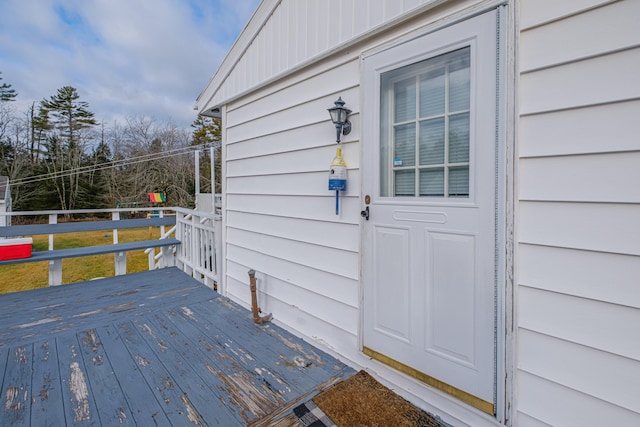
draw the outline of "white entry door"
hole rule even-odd
[[[363,352],[489,413],[495,411],[496,303],[496,182],[497,178],[496,131],[496,14],[492,12],[465,21],[364,58],[363,192],[365,209],[362,256],[363,304]]]

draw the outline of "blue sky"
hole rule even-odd
[[[109,126],[115,122],[123,123],[126,117],[150,117],[160,121],[170,121],[182,127],[188,127],[197,116],[193,108],[196,99],[259,4],[260,0],[0,0],[0,70],[3,83],[11,84],[18,94],[14,107],[25,112],[29,106],[53,95],[64,85],[77,88],[81,100],[88,102],[97,119]]]

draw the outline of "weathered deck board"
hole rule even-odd
[[[171,268],[88,282],[0,296],[0,426],[172,425],[221,426],[246,425],[270,414],[286,414],[293,402],[311,397],[325,386],[353,374],[351,369],[273,324],[255,325],[251,319],[251,313],[225,299],[175,268]]]

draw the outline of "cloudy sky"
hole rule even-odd
[[[122,122],[127,117],[150,117],[160,121],[170,121],[181,127],[188,127],[197,116],[193,108],[196,99],[259,4],[260,0],[0,0],[0,77],[19,93],[15,107],[25,111],[32,102],[51,97],[64,85],[77,88],[81,100],[88,102],[97,119],[108,126],[115,121]]]

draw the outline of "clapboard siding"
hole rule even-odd
[[[520,196],[522,200],[543,201],[604,202],[613,203],[640,203],[640,192],[637,187],[640,180],[640,151],[609,154],[532,158],[521,160],[519,174],[521,189]]]
[[[358,254],[353,252],[335,249],[299,241],[284,239],[259,233],[255,233],[244,230],[228,227],[227,232],[227,243],[249,248],[262,253],[321,270],[328,271],[353,279],[358,279]]]
[[[520,78],[520,111],[522,115],[539,113],[544,112],[640,98],[640,85],[632,84],[640,73],[640,48],[636,48],[602,56],[545,69],[535,72],[522,74]]]
[[[521,286],[519,300],[519,314],[520,326],[525,329],[531,330],[569,342],[578,344],[612,354],[621,356],[629,360],[630,366],[640,372],[640,332],[637,327],[640,322],[640,311],[636,308],[604,303],[600,301],[536,289]],[[593,366],[610,366],[614,368],[618,365],[601,364]]]
[[[257,283],[262,292],[260,296],[260,307],[264,313],[270,312],[269,304],[273,298],[286,303],[311,316],[354,335],[357,331],[358,310],[346,304],[337,304],[329,299],[325,293],[315,294],[310,299],[310,291],[274,277],[263,274],[256,274]],[[250,290],[247,284],[247,266],[230,262],[228,270],[228,280],[236,282],[237,289],[246,299],[250,294]]]
[[[636,413],[640,417],[640,401],[637,394],[640,377],[640,365],[636,361],[539,333],[523,329],[519,337],[518,349],[520,356],[518,364],[519,369],[547,380],[559,384]],[[615,417],[609,425],[620,425]]]
[[[335,143],[328,146],[303,150],[240,159],[231,161],[227,161],[227,177],[230,178],[234,177],[268,175],[288,173],[297,173],[314,172],[323,170],[328,172],[329,168],[329,164],[335,155],[336,148]],[[358,152],[359,146],[356,144],[345,144],[343,147],[343,156],[350,169],[359,169],[359,159]]]
[[[332,85],[336,80],[340,80],[343,87],[354,87],[358,86],[359,62],[354,58],[345,63],[340,62],[318,74],[312,75],[307,74],[300,80],[278,89],[272,92],[266,97],[240,102],[227,112],[231,113],[227,127],[232,127],[247,121],[264,116],[266,112],[273,112],[280,106],[288,108],[293,108],[291,101],[299,98],[300,93],[305,93],[305,100],[321,99],[327,96],[326,88]]]
[[[637,424],[637,413],[623,409],[618,406],[540,377],[527,372],[521,372],[518,378],[519,395],[522,401],[520,408],[528,413],[534,413],[540,418],[536,419],[526,415],[521,415],[518,420],[518,427],[543,426],[632,426]]]
[[[376,32],[385,29],[391,23],[405,22],[426,11],[433,12],[429,18],[434,22],[454,12],[477,4],[478,0],[455,1],[450,7],[437,7],[443,2],[439,0],[380,0],[373,2],[365,0],[265,0],[261,4],[214,77],[198,98],[198,108],[203,111],[239,98],[276,81],[292,70],[299,70],[319,59],[342,51],[344,47],[366,39]]]
[[[640,320],[640,296],[638,285],[640,274],[640,194],[634,184],[639,181],[640,141],[640,86],[635,83],[640,72],[640,34],[635,21],[640,11],[640,3],[636,1],[573,0],[569,1],[527,0],[521,2],[520,18],[518,154],[518,238],[517,343],[517,425],[640,425],[640,403],[637,392],[640,381],[640,335],[636,326]]]
[[[241,212],[236,212],[227,222],[227,226],[235,228],[287,239],[311,243],[316,245],[343,250],[357,252],[359,248],[359,228],[351,224],[311,221],[302,219],[264,215],[259,215]]]
[[[519,153],[521,158],[541,156],[547,156],[612,152],[622,152],[635,150],[640,151],[640,120],[640,100],[624,102],[618,102],[584,108],[559,111],[522,117],[519,123]],[[605,120],[607,125],[602,125]]]
[[[582,13],[601,6],[619,1],[620,0],[565,0],[561,1],[553,0],[527,0],[521,2],[520,17],[520,26],[523,31],[532,27],[550,23],[556,21],[578,14]]]
[[[295,151],[324,146],[328,146],[327,138],[326,119],[315,123],[284,131],[259,136],[251,139],[238,141],[232,143],[230,142],[225,146],[227,159],[230,161],[255,156],[267,155],[282,152]]]
[[[229,245],[227,257],[231,263],[244,266],[256,270],[258,275],[262,274],[306,289],[313,293],[337,296],[343,303],[353,307],[358,307],[358,282],[351,279],[329,272],[323,271],[303,265],[294,263],[249,249],[231,245]],[[233,277],[243,277],[236,274]]]
[[[358,111],[359,92],[357,87],[351,88],[341,86],[323,97],[311,100],[300,100],[298,104],[294,100],[290,100],[286,109],[274,110],[281,106],[275,105],[269,115],[265,115],[249,122],[251,126],[235,126],[227,129],[229,141],[240,141],[258,137],[262,135],[285,131],[287,129],[300,127],[326,120],[328,116],[327,109],[333,106],[339,92],[343,99],[348,103],[348,107],[354,111]],[[301,92],[297,97],[304,96]],[[228,116],[233,116],[231,111]],[[243,117],[241,121],[245,122]]]
[[[520,41],[520,48],[527,54],[522,57],[520,65],[521,72],[526,72],[531,70],[579,60],[613,51],[625,49],[640,45],[640,32],[637,27],[640,14],[640,1],[622,1],[606,7],[595,8],[584,13],[572,16],[557,22],[552,25],[545,25],[523,32]]]
[[[640,261],[637,256],[623,256],[615,254],[526,244],[521,244],[519,251],[521,258],[526,261],[519,264],[519,275],[520,283],[526,286],[599,301],[627,306],[640,309],[640,295],[638,282],[640,277]]]
[[[252,213],[330,222],[341,222],[359,225],[361,207],[359,198],[353,197],[341,197],[340,202],[340,215],[336,215],[334,210],[335,194],[330,194],[324,197],[276,195],[230,195],[226,196],[228,213],[232,216],[234,212],[247,212]]]
[[[525,243],[606,252],[628,255],[640,255],[640,227],[638,227],[638,218],[640,218],[640,204],[632,204],[567,203],[561,202],[536,202],[522,201],[520,205],[520,242]],[[541,176],[546,171],[540,170]]]
[[[227,185],[227,194],[281,195],[312,196],[326,197],[327,193],[326,189],[327,171],[297,173],[294,178],[288,174],[236,177],[228,180]],[[346,197],[359,195],[360,185],[360,170],[349,169],[348,174],[348,187],[346,192],[341,194]]]

